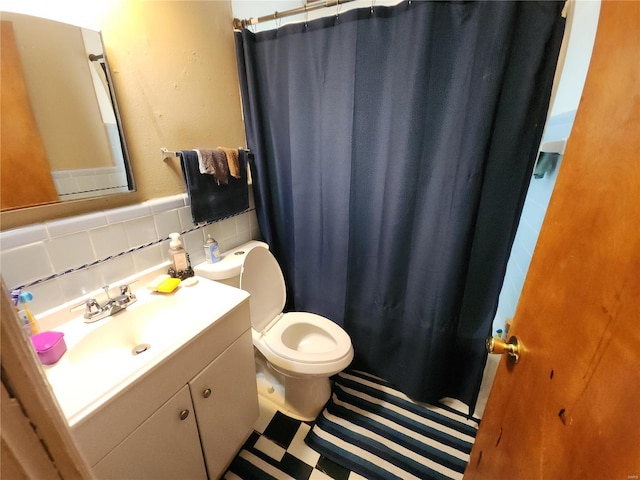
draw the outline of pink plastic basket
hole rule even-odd
[[[46,331],[30,337],[33,346],[42,364],[49,365],[56,363],[67,350],[66,344],[64,340],[64,334],[60,332],[50,331]]]

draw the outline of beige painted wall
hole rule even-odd
[[[178,158],[163,162],[160,153],[161,146],[174,150],[223,145],[236,147],[245,145],[232,25],[231,1],[152,1],[128,0],[123,2],[115,2],[102,27],[103,38],[113,77],[137,189],[136,193],[115,195],[42,207],[36,207],[0,214],[0,228],[4,230],[42,221],[141,202],[150,199],[185,192]]]

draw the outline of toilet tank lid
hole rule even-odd
[[[246,243],[221,254],[221,261],[214,263],[210,263],[204,262],[199,264],[194,267],[194,271],[196,275],[213,280],[220,280],[229,279],[239,275],[247,252],[258,246],[268,249],[269,247],[266,243],[255,240]]]

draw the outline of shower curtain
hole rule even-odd
[[[507,260],[543,129],[564,25],[561,13],[563,2],[435,2],[405,2],[394,7],[365,8],[257,34],[246,30],[236,33],[237,55],[248,146],[256,157],[251,164],[259,226],[284,271],[288,290],[288,308],[313,312],[329,317],[350,333],[356,354],[354,366],[387,379],[416,400],[432,401],[451,396],[474,408],[486,358],[484,340],[489,336]]]

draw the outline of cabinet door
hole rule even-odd
[[[255,363],[251,333],[249,329],[213,362],[189,382],[200,434],[204,456],[210,478],[218,478],[224,471],[244,442],[258,417],[258,401],[255,371]]]
[[[198,431],[188,386],[184,387],[99,462],[93,468],[95,474],[98,479],[129,480],[145,480],[206,479],[207,477],[198,436]]]

